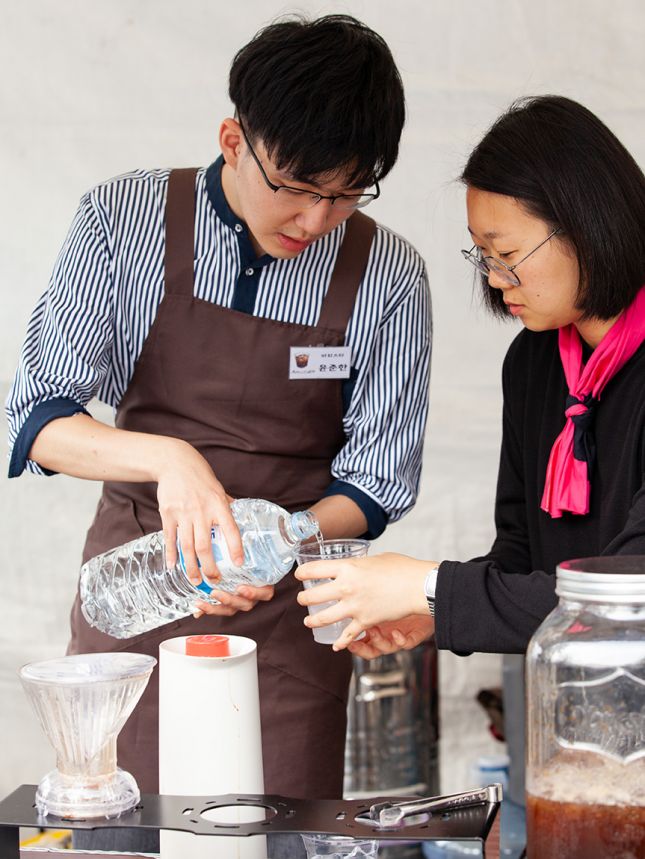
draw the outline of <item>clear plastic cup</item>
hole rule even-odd
[[[379,844],[377,840],[359,839],[344,836],[317,834],[308,835],[302,834],[302,838],[307,852],[308,859],[347,859],[373,859],[377,858]]]
[[[363,557],[367,555],[369,547],[369,541],[358,539],[333,539],[320,542],[313,542],[302,545],[297,554],[297,561],[299,565],[315,561],[336,560]],[[352,619],[347,618],[335,623],[312,629],[314,640],[318,643],[329,645],[333,644]],[[308,607],[309,614],[313,615],[335,604],[335,600],[321,604]],[[304,588],[308,589],[332,580],[328,578],[303,581]],[[364,633],[356,638],[364,637]]]

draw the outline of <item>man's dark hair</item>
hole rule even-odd
[[[278,21],[261,30],[234,58],[229,77],[229,94],[251,140],[260,139],[277,167],[300,181],[310,181],[315,177],[347,170],[348,187],[367,187],[386,176],[396,162],[401,133],[405,118],[405,106],[402,82],[388,46],[378,34],[351,16],[331,15],[310,21],[302,18]]]
[[[628,307],[645,281],[645,178],[637,163],[612,132],[590,111],[578,103],[562,96],[547,95],[519,99],[498,119],[470,155],[461,179],[467,186],[516,198],[528,213],[542,219],[550,229],[560,228],[563,237],[575,250],[580,272],[577,305],[585,318],[610,319]],[[482,282],[485,304],[497,316],[509,316],[501,291],[490,287],[484,276]]]

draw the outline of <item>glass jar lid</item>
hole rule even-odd
[[[606,556],[569,560],[558,564],[556,572],[556,594],[564,599],[589,601],[605,603],[616,603],[645,604],[645,556],[624,556]]]

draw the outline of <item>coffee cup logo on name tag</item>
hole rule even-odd
[[[319,347],[290,347],[289,379],[345,379],[350,377],[351,365],[351,350],[349,346]]]

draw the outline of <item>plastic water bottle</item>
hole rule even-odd
[[[166,561],[163,532],[159,531],[139,538],[89,560],[81,569],[80,592],[83,614],[88,623],[103,632],[116,638],[129,638],[191,614],[197,600],[219,604],[211,594],[213,587],[204,580],[196,587],[187,578],[180,545],[178,564],[171,568]],[[292,569],[297,551],[303,541],[320,533],[317,519],[309,510],[291,514],[274,503],[259,499],[238,499],[231,504],[231,511],[240,531],[244,553],[244,563],[239,567],[233,563],[220,527],[212,526],[211,542],[214,559],[223,578],[214,585],[217,589],[232,592],[241,584],[257,586],[276,584]]]

